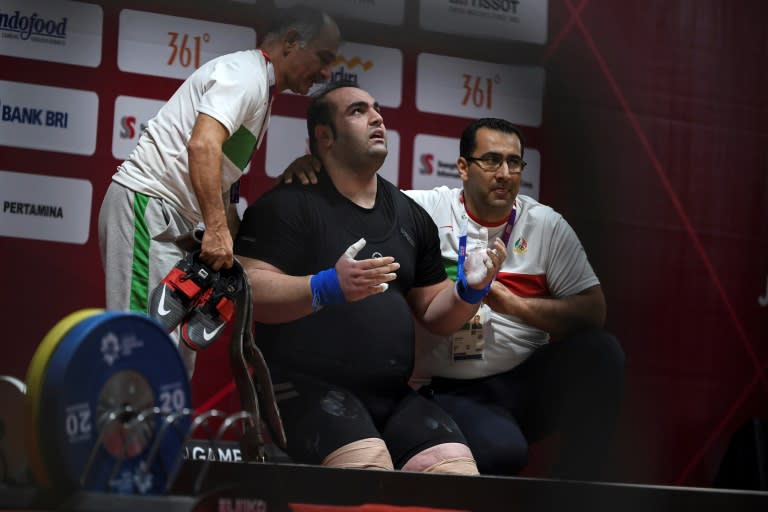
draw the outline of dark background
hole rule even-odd
[[[418,29],[418,2],[407,0],[404,27],[390,27],[336,16],[346,40],[402,49],[404,85],[401,107],[384,109],[386,124],[400,133],[400,185],[405,189],[411,184],[413,139],[419,132],[456,138],[468,119],[418,112],[415,105],[416,58],[420,51],[515,65],[530,64],[547,69],[542,126],[524,129],[529,145],[541,151],[541,201],[559,210],[577,231],[601,280],[608,302],[608,328],[619,337],[627,354],[627,383],[624,409],[615,446],[615,479],[629,483],[711,486],[733,432],[751,418],[767,418],[768,309],[757,304],[768,284],[768,130],[763,123],[768,113],[768,2],[744,0],[549,0],[548,43],[543,46],[429,33]],[[102,64],[96,69],[0,56],[1,79],[98,91],[100,112],[96,154],[89,157],[0,146],[0,169],[90,179],[94,188],[90,239],[84,246],[3,237],[0,306],[3,323],[1,373],[22,377],[38,344],[58,319],[82,307],[103,307],[103,281],[96,230],[98,208],[116,164],[111,148],[114,101],[119,94],[167,100],[181,81],[121,72],[117,67],[118,12],[126,8],[253,26],[260,35],[273,6],[266,0],[251,6],[224,1],[113,1],[98,1],[104,12]],[[223,342],[201,354],[193,385],[195,404],[234,410],[239,404],[230,391],[231,375]],[[274,184],[263,172],[264,146],[256,154],[244,185],[247,197],[255,197]],[[307,98],[278,96],[272,114],[303,117]],[[546,448],[538,448],[528,475],[541,474],[547,466]]]

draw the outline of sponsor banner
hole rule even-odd
[[[444,185],[453,188],[461,188],[463,183],[459,177],[458,168],[456,164],[459,150],[459,139],[447,137],[419,134],[414,138],[413,173],[411,182],[413,189],[425,190]]]
[[[92,184],[88,180],[37,175],[0,170],[0,236],[81,244],[88,242],[92,199]]]
[[[114,158],[121,160],[125,160],[136,145],[141,134],[146,127],[149,121],[165,103],[164,101],[126,96],[117,96],[115,103],[115,110],[113,126],[112,151]]]
[[[297,118],[280,116],[272,116],[266,136],[266,153],[265,160],[266,174],[271,177],[279,177],[288,165],[298,157],[309,153],[309,140],[307,135],[306,120]],[[379,172],[381,176],[397,186],[398,183],[398,169],[400,146],[400,138],[398,132],[387,128],[388,154]]]
[[[459,147],[459,139],[447,137],[419,134],[414,138],[414,153],[412,183],[412,189],[425,190],[445,185],[452,188],[463,188],[463,183],[460,178],[457,163]],[[527,165],[523,173],[521,182],[520,193],[538,200],[540,188],[540,154],[536,149],[526,148],[524,154]]]
[[[351,18],[389,25],[402,25],[403,21],[405,0],[273,0],[276,7],[288,7],[300,4],[311,5],[324,10],[334,17]]]
[[[118,66],[121,71],[157,76],[184,79],[202,64],[215,57],[236,51],[256,48],[256,31],[248,27],[125,9],[120,12],[120,23],[118,45]]]
[[[296,158],[309,153],[309,140],[307,134],[306,121],[299,118],[271,115],[269,127],[266,133],[265,168],[266,175],[270,177],[279,177],[288,165]]]
[[[231,441],[224,441],[220,440],[215,442],[205,440],[191,439],[186,442],[183,452],[183,459],[188,460],[215,461],[236,463],[243,462],[243,458],[239,443]]]
[[[91,155],[95,152],[98,108],[98,97],[95,92],[0,80],[0,145],[87,155]]]
[[[31,0],[0,0],[0,54],[16,57],[92,67],[98,67],[101,62],[103,15],[102,7],[94,4],[71,1]]]
[[[517,124],[529,126],[541,125],[545,77],[545,68],[532,66],[513,66],[423,53],[418,56],[417,68],[416,105],[420,111],[470,118],[493,117],[505,118]]]
[[[399,49],[347,42],[341,44],[332,70],[331,81],[348,80],[356,83],[371,94],[382,106],[397,108],[401,105],[403,82],[403,63],[402,54]],[[313,94],[322,87],[324,83],[319,83],[311,88],[307,95]]]
[[[400,137],[398,132],[392,129],[386,129],[388,154],[378,173],[382,177],[390,182],[395,186],[399,186],[399,170],[400,148]]]
[[[548,14],[548,0],[420,0],[419,23],[421,28],[433,31],[468,36],[519,41],[544,45],[547,40]]]

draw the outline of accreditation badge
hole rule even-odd
[[[455,362],[469,360],[480,360],[484,359],[484,351],[486,341],[490,335],[490,323],[491,309],[483,302],[475,315],[458,331],[450,337],[452,353],[452,360]]]

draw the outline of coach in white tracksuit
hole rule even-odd
[[[199,258],[215,270],[233,265],[232,236],[236,222],[237,184],[253,153],[260,143],[268,126],[272,99],[277,92],[288,89],[304,95],[318,81],[327,80],[338,48],[340,36],[337,25],[328,15],[316,9],[297,7],[279,10],[260,47],[215,58],[192,73],[149,123],[133,152],[118,168],[106,193],[99,215],[99,241],[106,278],[106,308],[147,312],[149,294],[185,253],[171,242],[179,235],[191,231],[201,223],[206,227]],[[194,355],[182,350],[188,369],[192,368]]]

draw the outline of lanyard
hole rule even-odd
[[[516,208],[513,208],[509,217],[501,238],[505,246],[507,246],[510,238],[512,229],[515,221],[516,215]]]
[[[463,277],[464,273],[464,269],[463,269],[466,256],[467,236],[468,222],[466,214],[462,216],[460,223],[459,236],[459,243],[457,267],[457,277]],[[501,238],[505,246],[508,244],[516,217],[516,209],[514,206],[505,225]]]

